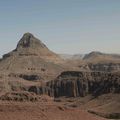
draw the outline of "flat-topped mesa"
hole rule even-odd
[[[48,48],[44,45],[46,44],[44,44],[38,39],[34,37],[35,36],[30,33],[25,33],[18,43],[17,46],[16,50],[17,49],[18,50],[24,48],[33,48],[31,49],[40,48]]]

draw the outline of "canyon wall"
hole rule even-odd
[[[46,85],[40,86],[31,86],[28,91],[37,93],[38,94],[46,94],[50,96],[57,97],[65,96],[68,97],[79,97],[79,96],[83,97],[89,94],[90,94],[96,97],[102,94],[111,93],[120,93],[120,75],[119,73],[101,72],[85,72],[71,71],[67,71],[60,74],[55,80],[47,82]]]

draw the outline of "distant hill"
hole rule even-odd
[[[60,57],[65,60],[76,60],[83,59],[84,55],[85,54],[72,54],[74,55],[66,54],[59,54]]]
[[[120,61],[120,55],[118,54],[110,54],[104,53],[93,51],[94,52],[90,52],[90,53],[85,55],[83,59],[83,60],[91,62],[107,62],[105,61],[109,62],[107,61],[116,62]]]
[[[109,54],[96,51],[92,51],[94,52],[91,52],[87,54],[72,54],[74,55],[68,54],[59,54],[60,57],[65,60],[81,60],[93,62],[91,61],[96,62],[98,61],[99,62],[104,61],[102,62],[110,61],[115,62],[120,61],[120,54]]]

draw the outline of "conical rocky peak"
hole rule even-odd
[[[39,39],[35,38],[33,34],[29,33],[25,33],[18,43],[17,47],[17,51],[18,49],[27,48],[33,48],[34,49],[39,47],[42,48],[46,47]]]
[[[25,60],[23,59],[27,59],[28,57],[28,61],[32,64],[34,64],[34,62],[33,62],[36,58],[36,60],[41,63],[40,59],[41,61],[41,59],[45,61],[50,62],[56,63],[61,62],[61,60],[59,56],[60,55],[58,55],[47,48],[45,44],[40,41],[40,40],[35,37],[34,36],[33,34],[29,33],[25,33],[18,43],[16,49],[15,49],[12,51],[4,55],[3,54],[3,59],[10,57],[9,58],[9,59],[13,59],[11,58],[18,59],[20,57],[22,60],[19,62],[23,62],[23,64]],[[20,64],[18,63],[16,62],[16,64]]]

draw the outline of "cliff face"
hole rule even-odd
[[[81,96],[83,97],[89,94],[90,94],[96,97],[102,94],[109,93],[120,93],[120,74],[118,73],[113,73],[95,72],[83,72],[71,71],[67,71],[69,72],[64,72],[59,76],[58,76],[56,80],[48,82],[47,83],[45,86],[39,87],[33,86],[28,90],[34,92],[38,94],[48,94],[50,96],[59,97],[63,96],[72,97],[77,97]]]
[[[107,72],[116,71],[120,71],[120,63],[98,63],[94,64],[90,63],[92,64],[88,64],[89,69],[93,71],[103,71]]]

